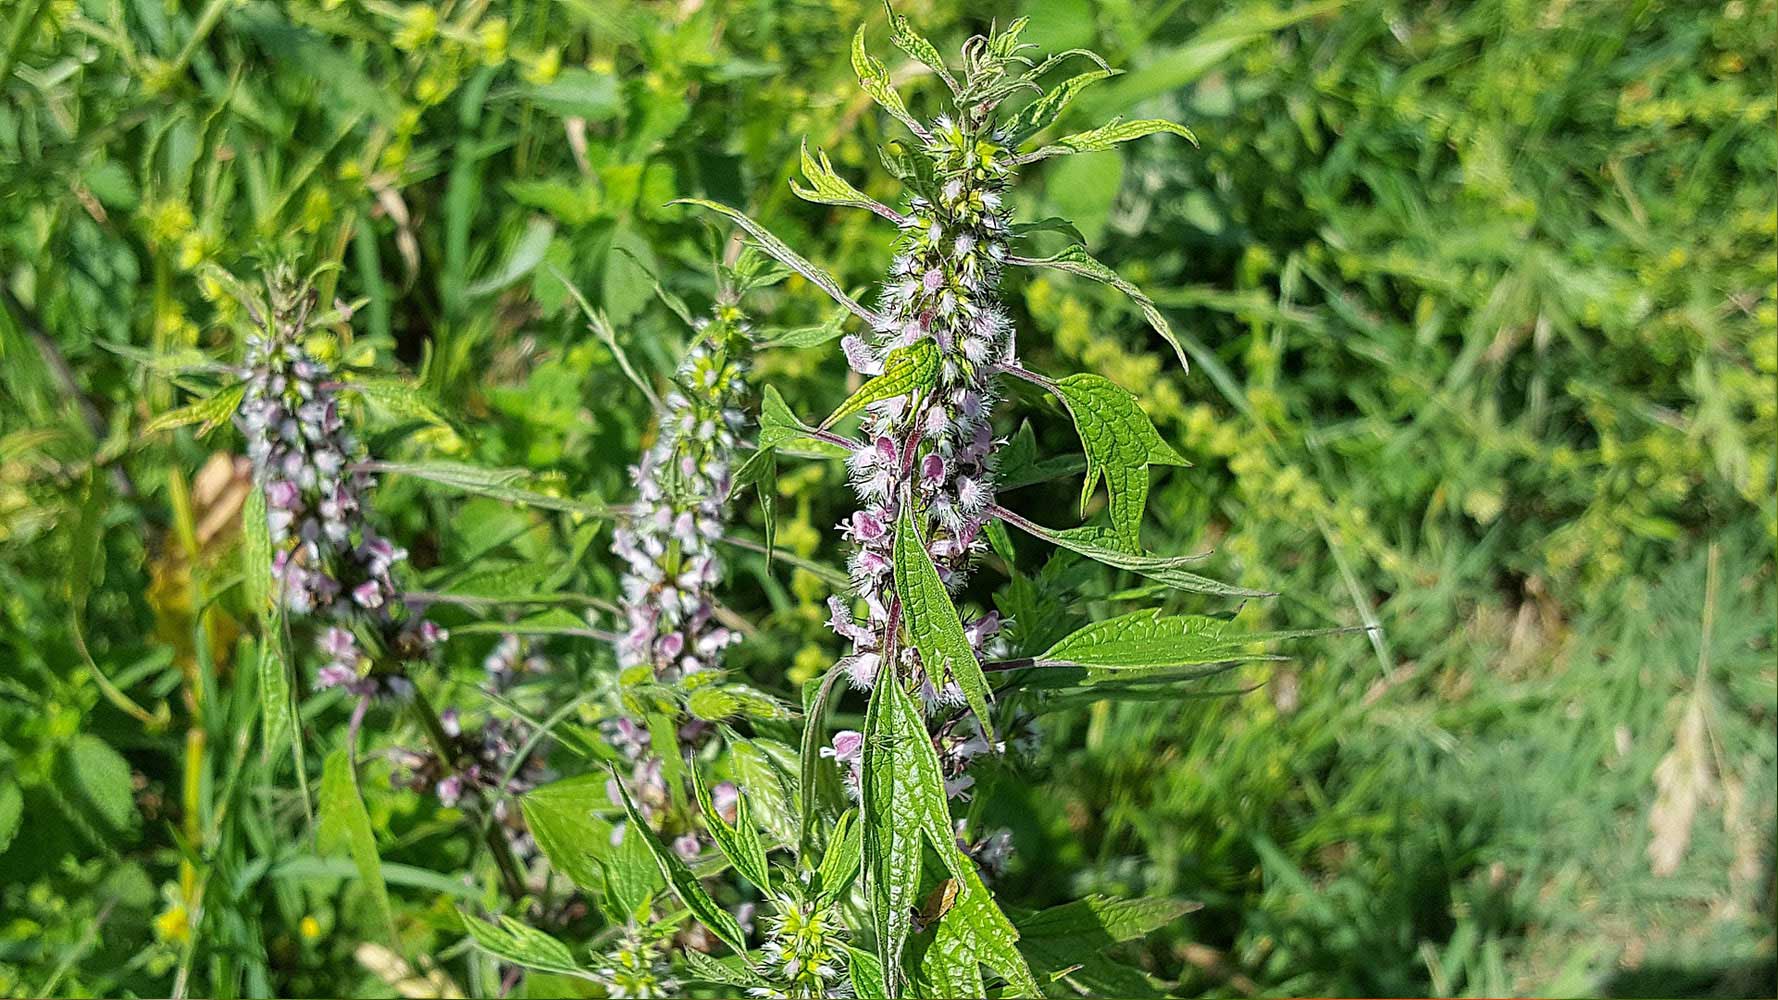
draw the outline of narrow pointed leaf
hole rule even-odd
[[[1124,121],[1120,117],[1098,128],[1061,137],[1052,143],[1018,157],[1018,162],[1027,163],[1058,155],[1108,150],[1123,142],[1159,133],[1169,133],[1183,137],[1194,145],[1198,145],[1195,135],[1189,128],[1166,120],[1152,119]]]
[[[893,221],[899,220],[899,214],[858,190],[835,172],[825,151],[818,149],[812,157],[805,139],[801,148],[801,168],[809,186],[800,185],[792,178],[791,189],[798,197],[814,203],[863,208]]]
[[[1183,568],[1203,561],[1204,556],[1159,556],[1148,553],[1124,551],[1106,529],[1091,526],[1058,530],[1045,527],[997,505],[992,512],[1002,520],[1033,536],[1112,567],[1130,571],[1178,590],[1235,598],[1260,598],[1274,596],[1271,592],[1254,590],[1220,582],[1189,571]]]
[[[556,938],[527,926],[509,916],[501,915],[497,924],[466,913],[459,913],[463,923],[478,947],[508,963],[542,971],[593,979],[591,973],[576,962],[568,946]]]
[[[688,198],[675,200],[672,204],[688,204],[716,212],[730,219],[751,236],[763,252],[789,267],[873,327],[879,322],[877,315],[857,302],[844,292],[832,276],[797,253],[764,227],[740,211],[719,203],[702,199]]]
[[[748,813],[746,794],[737,797],[737,815],[735,824],[728,823],[715,808],[710,791],[699,768],[692,767],[692,774],[695,795],[707,829],[719,847],[741,875],[758,888],[769,893],[771,888],[765,849]]]
[[[393,914],[369,815],[362,800],[350,758],[345,749],[332,751],[325,762],[319,797],[318,849],[324,854],[344,852],[349,854],[392,945],[399,946]]]
[[[739,954],[746,954],[745,937],[735,917],[715,902],[678,854],[662,842],[640,813],[615,768],[610,768],[611,777],[616,780],[622,804],[629,822],[626,835],[640,834],[643,844],[653,857],[662,875],[689,910],[709,931]]]
[[[1111,286],[1124,294],[1137,304],[1150,326],[1166,340],[1174,349],[1183,369],[1189,370],[1190,366],[1185,350],[1164,316],[1150,298],[1133,284],[1125,280],[1109,267],[1094,258],[1078,245],[1071,245],[1053,256],[1044,258],[1008,257],[1009,263],[1031,267],[1048,267],[1085,277]]]
[[[899,94],[894,88],[885,66],[870,53],[865,41],[866,29],[861,25],[854,36],[851,55],[853,67],[862,89],[878,104],[914,133],[924,138],[926,131],[919,121],[912,116]]]
[[[246,387],[244,383],[236,383],[220,390],[209,396],[158,416],[149,422],[142,431],[144,435],[194,424],[201,424],[198,433],[199,438],[206,435],[233,417],[243,400]]]
[[[995,740],[988,703],[988,683],[962,626],[961,620],[920,536],[911,503],[904,503],[896,528],[892,554],[893,573],[896,591],[901,600],[904,621],[932,684],[942,688],[945,677],[957,681],[991,745]]]

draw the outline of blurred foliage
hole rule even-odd
[[[1095,370],[1130,388],[1194,467],[1156,476],[1149,547],[1213,549],[1221,577],[1286,595],[1242,610],[1257,625],[1378,624],[1375,633],[1305,642],[1245,696],[1071,708],[1046,715],[1039,770],[985,780],[971,819],[1016,830],[1009,900],[1032,907],[1094,891],[1180,895],[1205,905],[1149,942],[1140,962],[1190,993],[1753,995],[1773,988],[1778,462],[1778,2],[1341,3],[1033,1],[906,11],[942,46],[1020,12],[1046,48],[1090,44],[1130,71],[1086,94],[1061,124],[1138,113],[1188,122],[1204,146],[1164,140],[1030,167],[1020,216],[1064,215],[1171,316],[1195,361],[1187,375],[1122,297],[1083,281],[1036,275],[1018,290],[1023,350],[1052,370]],[[315,0],[17,0],[0,11],[0,831],[0,992],[9,995],[393,995],[399,987],[498,993],[497,969],[468,949],[451,901],[475,901],[450,809],[368,780],[367,799],[399,919],[393,943],[345,858],[317,856],[292,764],[254,746],[258,650],[239,589],[236,440],[144,428],[238,354],[235,303],[207,274],[293,254],[325,266],[324,289],[357,307],[328,348],[348,366],[417,376],[419,402],[367,404],[373,449],[529,469],[545,490],[616,499],[648,434],[647,405],[569,294],[570,284],[612,319],[622,350],[654,377],[671,370],[686,331],[654,298],[650,276],[706,301],[717,231],[668,201],[694,195],[743,207],[857,289],[877,279],[886,227],[794,200],[786,188],[804,135],[868,193],[892,190],[870,147],[889,127],[856,91],[848,58],[851,26],[883,16],[863,0],[686,3]],[[427,586],[610,594],[614,576],[595,528],[392,480],[376,501]],[[730,663],[771,682],[807,680],[835,658],[820,577],[738,559],[730,602],[756,629]],[[810,463],[779,479],[779,547],[832,563],[832,525],[848,504],[839,467]],[[598,686],[611,661],[594,643],[547,641],[556,670],[514,695],[545,715]],[[829,352],[769,351],[760,373],[807,413],[844,398]],[[1045,570],[1079,594],[1067,609],[1043,606],[1010,582],[995,596],[1027,621],[1086,613],[1130,582],[1060,559]],[[305,707],[310,784],[342,739],[349,707],[324,697]],[[824,300],[795,279],[751,307],[775,327],[821,322]],[[436,694],[471,694],[492,635],[458,641]],[[1068,484],[1009,493],[1008,506],[1036,514],[1072,502]],[[565,746],[583,741],[601,712],[589,698],[557,730]],[[1038,444],[1065,451],[1071,432],[1059,411],[1035,423]],[[413,737],[401,719],[372,714],[379,746]],[[1661,875],[1650,844],[1679,854]]]

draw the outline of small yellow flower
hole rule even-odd
[[[322,929],[318,920],[313,915],[304,915],[299,923],[299,932],[304,941],[315,941],[321,934]]]
[[[172,903],[154,918],[153,927],[157,939],[166,942],[184,944],[189,940],[190,934],[189,916],[184,904]]]

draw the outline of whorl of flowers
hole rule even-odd
[[[594,971],[598,980],[611,998],[658,998],[680,996],[681,983],[672,976],[668,952],[660,938],[647,929],[631,924],[625,931],[618,945],[605,956],[603,964]]]
[[[367,631],[396,661],[424,658],[445,636],[432,622],[405,623],[396,617],[399,601],[392,573],[407,553],[376,533],[368,519],[369,477],[353,465],[361,458],[361,447],[342,419],[336,381],[330,368],[303,346],[315,302],[314,292],[280,268],[267,278],[269,314],[254,313],[261,330],[248,337],[241,377],[245,385],[237,419],[245,435],[256,486],[263,492],[273,557],[270,569],[275,594],[290,613],[327,623],[316,641],[326,661],[316,678],[319,687],[345,686],[360,695],[411,690],[407,681],[385,663],[373,674],[361,643]]]
[[[974,555],[986,546],[984,530],[994,498],[994,439],[988,417],[995,401],[994,368],[1015,362],[1014,324],[997,296],[1011,232],[1006,193],[1013,179],[1014,159],[1008,136],[996,119],[997,97],[971,97],[1006,73],[1008,58],[978,47],[967,50],[969,69],[952,115],[939,117],[922,131],[915,155],[925,158],[933,177],[927,194],[912,194],[899,218],[901,231],[892,265],[882,287],[872,343],[850,336],[842,343],[850,365],[864,375],[878,374],[891,351],[931,340],[938,350],[939,369],[933,388],[880,400],[869,407],[862,428],[865,443],[851,454],[850,473],[861,507],[838,526],[855,547],[848,566],[856,594],[866,606],[868,619],[860,624],[838,600],[832,603],[834,629],[855,645],[845,664],[856,686],[873,685],[892,629],[894,523],[909,498],[920,512],[926,547],[945,585],[955,593],[966,580]],[[993,612],[963,624],[977,653],[999,632],[1002,623]],[[927,698],[954,705],[963,699],[954,686],[926,678]],[[902,666],[911,673],[920,669],[912,649],[902,649]]]
[[[698,339],[677,370],[672,389],[664,397],[657,438],[631,472],[639,493],[636,513],[617,527],[612,550],[625,564],[622,586],[627,629],[617,647],[620,668],[648,664],[658,679],[670,680],[719,666],[723,651],[739,637],[715,621],[711,592],[724,576],[724,565],[715,547],[726,527],[726,510],[738,430],[744,421],[746,324],[737,307],[725,301],[701,327]]]
[[[394,784],[435,795],[443,807],[456,807],[466,799],[489,804],[492,814],[519,855],[529,855],[534,847],[520,811],[511,804],[519,797],[550,778],[541,747],[529,754],[511,775],[507,773],[525,738],[521,723],[489,717],[479,728],[464,730],[458,710],[452,708],[439,713],[440,726],[447,740],[447,758],[435,751],[399,750],[395,752],[396,769],[391,778]]]
[[[771,985],[750,988],[749,995],[776,1000],[798,1000],[850,996],[852,992],[847,972],[846,927],[835,904],[822,901],[805,886],[791,882],[771,895],[772,913],[765,918],[766,940],[759,951],[764,959],[759,970]]]

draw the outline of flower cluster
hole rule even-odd
[[[359,444],[342,419],[337,385],[328,366],[303,346],[316,297],[281,269],[268,278],[270,314],[259,318],[261,330],[248,338],[241,378],[245,387],[237,418],[245,436],[256,485],[263,493],[273,557],[270,570],[276,595],[290,613],[328,621],[316,640],[325,662],[316,679],[320,687],[345,686],[357,694],[406,693],[412,689],[391,662],[425,658],[446,636],[429,621],[404,621],[393,576],[394,569],[407,553],[376,533],[367,518],[369,480],[354,464],[361,457]],[[375,665],[364,644],[367,639],[379,645],[383,662]]]
[[[855,547],[848,566],[855,591],[868,614],[861,624],[841,602],[833,602],[832,628],[854,644],[845,666],[857,687],[874,684],[890,628],[894,601],[891,551],[900,505],[911,501],[921,516],[926,547],[941,578],[954,593],[965,582],[973,556],[987,545],[983,533],[994,498],[994,438],[988,417],[995,398],[994,367],[1015,361],[1014,329],[996,291],[1007,255],[1010,221],[1004,201],[1014,168],[1007,137],[994,123],[994,102],[961,102],[956,117],[939,117],[920,138],[933,176],[931,192],[912,195],[903,214],[896,255],[881,292],[873,344],[851,336],[842,343],[851,366],[864,375],[878,374],[890,352],[931,340],[940,357],[936,384],[929,390],[890,397],[870,405],[862,426],[864,444],[853,451],[848,466],[861,507],[838,526]],[[978,654],[999,631],[1003,623],[993,613],[963,623]],[[961,703],[961,692],[942,678],[923,677],[927,700],[953,706]],[[912,650],[901,651],[901,667],[918,677],[920,666]]]
[[[604,963],[596,971],[597,979],[611,998],[655,998],[679,996],[681,983],[673,977],[668,952],[661,939],[650,930],[631,924],[625,931],[617,946],[605,956]]]
[[[792,882],[771,896],[772,914],[765,919],[766,939],[760,950],[765,960],[760,970],[771,985],[750,988],[749,993],[754,997],[791,1000],[849,996],[851,992],[847,974],[845,942],[845,924],[835,905],[817,898],[806,886]]]
[[[711,593],[725,571],[716,546],[724,532],[737,430],[743,423],[745,322],[733,305],[720,305],[679,368],[673,386],[664,399],[657,438],[631,473],[639,492],[638,512],[616,529],[613,550],[626,566],[622,582],[626,631],[617,646],[620,668],[648,664],[658,679],[671,680],[719,666],[723,651],[739,637],[715,621]]]
[[[390,779],[398,786],[434,794],[444,807],[456,807],[465,800],[484,802],[520,854],[530,854],[532,845],[521,814],[511,802],[551,777],[540,747],[513,767],[519,748],[525,743],[520,723],[490,718],[479,727],[466,731],[455,708],[439,713],[439,722],[447,742],[444,756],[435,751],[399,750],[395,752],[396,768]]]

